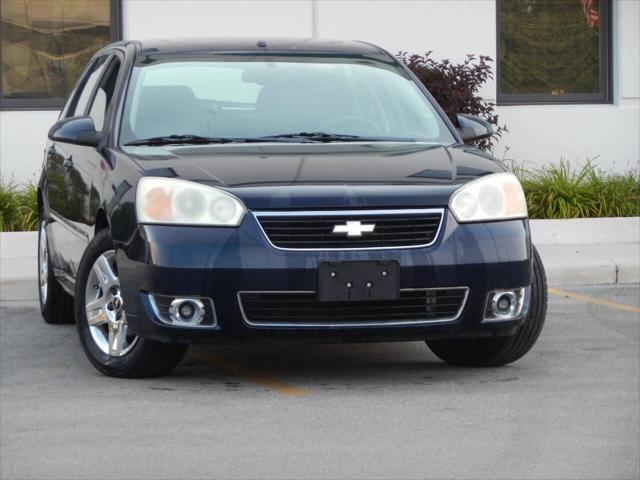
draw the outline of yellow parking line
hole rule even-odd
[[[633,306],[614,302],[589,296],[553,288],[548,288],[549,294],[566,297],[592,304],[605,306],[610,308],[633,313],[640,313],[640,308]]]
[[[289,396],[298,397],[306,396],[308,392],[306,389],[292,386],[278,379],[262,373],[248,369],[236,363],[224,359],[215,355],[209,354],[205,352],[198,352],[195,356],[201,359],[227,373],[242,377],[278,393]]]

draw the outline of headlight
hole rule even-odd
[[[464,185],[454,192],[449,203],[450,209],[459,222],[472,222],[496,220],[524,218],[528,216],[525,196],[521,185],[517,178],[511,173],[504,172],[485,176]]]
[[[236,197],[220,189],[183,180],[157,177],[143,177],[138,184],[136,198],[136,207],[138,222],[143,223],[197,225],[220,226],[239,226],[246,212],[244,204]]]

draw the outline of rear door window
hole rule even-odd
[[[114,56],[105,70],[101,78],[88,111],[88,115],[93,119],[96,131],[102,131],[104,127],[105,121],[115,92],[115,88],[121,63],[119,58]]]
[[[75,106],[68,116],[80,116],[85,114],[88,104],[91,99],[94,90],[105,69],[109,55],[105,55],[98,58],[93,65],[85,80],[83,85],[77,95],[77,99],[75,103]]]

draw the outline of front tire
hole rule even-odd
[[[45,322],[49,324],[70,324],[74,323],[74,298],[64,290],[54,275],[50,255],[47,230],[46,229],[46,220],[41,217],[38,238],[38,286],[40,310]]]
[[[471,367],[485,367],[500,366],[517,361],[531,349],[537,340],[545,322],[547,303],[547,288],[546,277],[543,264],[537,250],[533,246],[533,275],[530,306],[526,320],[514,335],[505,337],[450,340],[427,341],[427,344],[434,354],[444,361],[453,365]]]
[[[151,377],[166,374],[175,368],[186,352],[186,346],[158,342],[134,336],[129,334],[123,302],[120,292],[120,285],[115,258],[115,251],[108,230],[103,230],[96,235],[89,245],[83,256],[79,268],[75,294],[75,315],[80,341],[85,353],[95,368],[107,376],[129,378]]]

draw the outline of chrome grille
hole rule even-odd
[[[467,300],[468,287],[456,287],[454,288],[410,289],[401,290],[398,299],[360,302],[339,301],[333,302],[322,302],[318,301],[316,292],[240,292],[238,295],[243,315],[248,324],[258,326],[351,326],[414,324],[453,321],[459,317]]]
[[[395,248],[423,246],[429,246],[436,240],[442,221],[443,209],[415,209],[413,210],[342,211],[288,212],[256,212],[255,215],[269,241],[277,248],[308,250]],[[358,236],[349,236],[345,233],[334,233],[335,226],[345,226],[348,222],[360,222],[361,226],[375,225],[373,231],[364,231]]]

